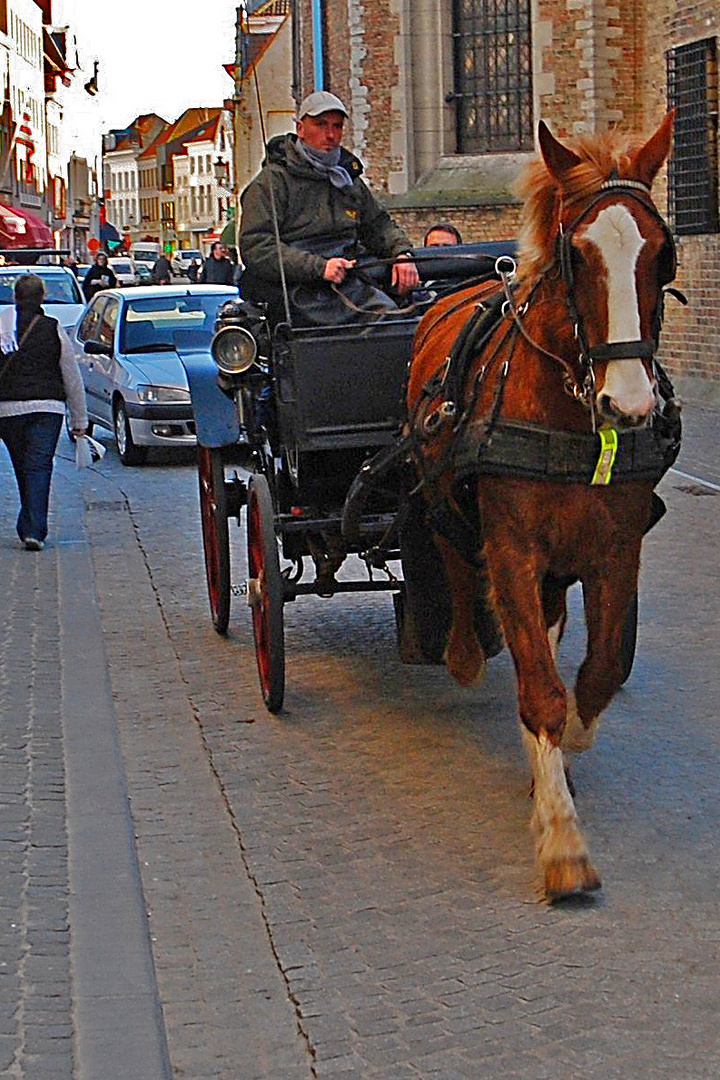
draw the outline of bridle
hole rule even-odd
[[[572,221],[568,226],[559,225],[558,240],[559,260],[562,278],[566,291],[566,303],[579,349],[579,357],[583,374],[583,388],[594,384],[594,362],[599,361],[606,362],[616,360],[641,358],[654,360],[658,346],[663,314],[663,287],[674,279],[677,265],[677,256],[674,238],[667,224],[657,210],[650,197],[650,188],[642,182],[619,178],[606,180],[597,194]],[[575,296],[575,283],[572,262],[572,238],[577,230],[608,192],[618,190],[642,205],[661,227],[671,257],[665,280],[660,283],[658,299],[652,319],[650,337],[589,346],[582,318],[577,307]]]

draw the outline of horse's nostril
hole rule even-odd
[[[613,417],[619,415],[619,411],[609,395],[605,394],[601,394],[599,398],[599,410],[604,416]]]

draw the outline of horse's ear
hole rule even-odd
[[[547,169],[555,179],[560,180],[572,168],[581,163],[581,159],[571,150],[563,145],[553,136],[545,123],[541,120],[538,125],[538,134],[541,153]]]
[[[656,175],[669,154],[672,137],[672,130],[675,113],[674,109],[667,113],[658,129],[638,152],[633,161],[633,171],[638,180],[650,186]]]

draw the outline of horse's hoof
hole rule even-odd
[[[477,684],[482,681],[485,671],[486,662],[483,652],[478,643],[454,643],[451,638],[446,648],[444,656],[444,661],[448,671],[459,684],[466,687]]]
[[[601,889],[601,880],[587,857],[582,856],[575,859],[559,860],[548,865],[545,869],[545,891],[548,901],[553,902],[576,896],[580,896]]]

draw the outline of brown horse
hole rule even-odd
[[[463,686],[481,678],[485,659],[476,631],[475,608],[481,581],[489,580],[489,595],[515,663],[522,731],[532,768],[534,798],[533,829],[547,897],[555,899],[596,890],[601,885],[580,829],[562,754],[591,746],[600,716],[622,682],[621,637],[627,609],[636,592],[642,536],[650,524],[653,487],[663,472],[652,443],[660,398],[655,354],[662,315],[663,286],[675,275],[673,238],[650,199],[650,185],[670,151],[671,113],[647,142],[610,133],[563,145],[540,123],[540,155],[523,174],[519,188],[525,199],[517,275],[511,279],[467,289],[438,301],[422,320],[415,339],[408,383],[408,425],[420,487],[430,508],[440,505],[455,518],[455,529],[445,530],[430,513],[449,582],[453,618],[444,655],[447,668]],[[572,692],[562,684],[553,658],[566,618],[565,592],[575,579],[583,584],[588,649]],[[453,541],[453,531],[475,521],[476,558]]]

